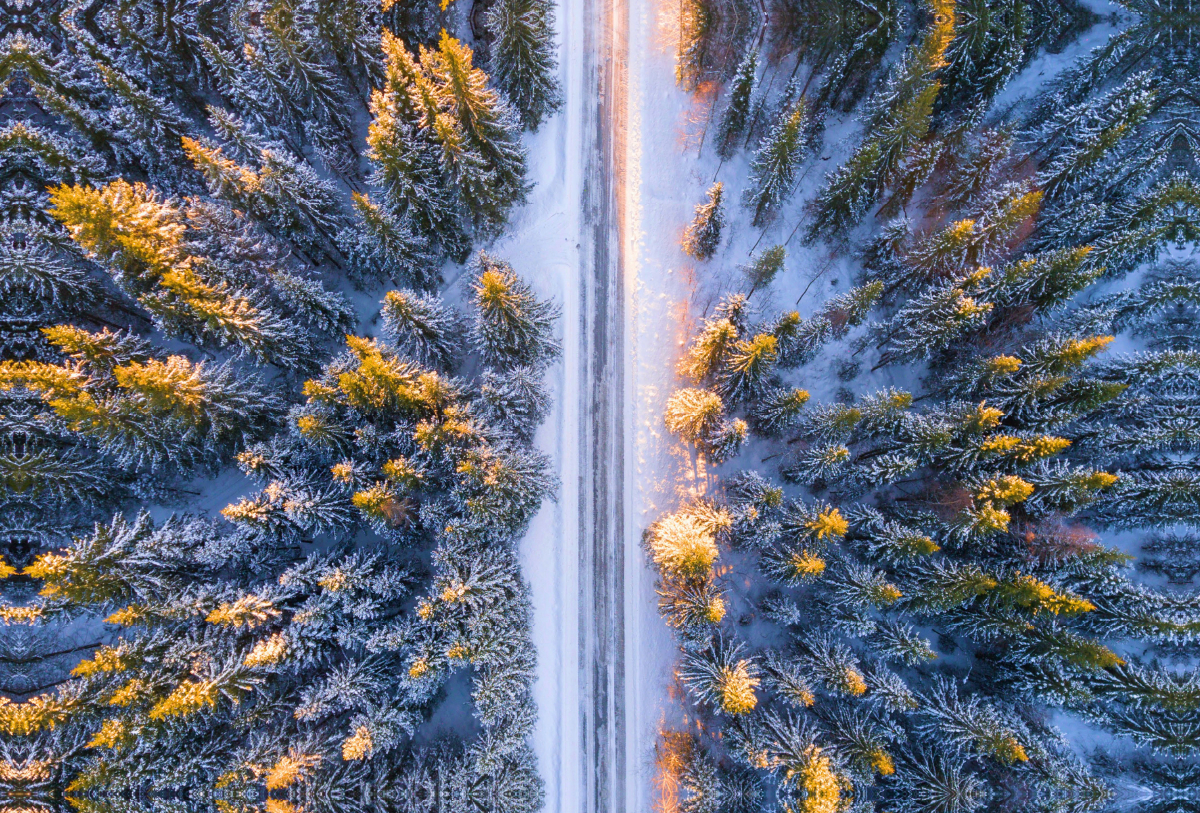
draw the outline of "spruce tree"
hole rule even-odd
[[[382,280],[409,285],[420,290],[434,287],[439,278],[435,270],[434,255],[427,237],[414,231],[410,222],[397,216],[364,195],[352,193],[352,201],[357,218],[356,224],[343,229],[336,237],[337,246],[346,258],[351,272],[360,282]]]
[[[732,459],[738,454],[748,437],[748,425],[743,419],[733,419],[724,421],[703,438],[701,447],[710,462],[718,465]]]
[[[492,68],[492,78],[518,112],[524,126],[533,130],[561,105],[562,97],[555,75],[557,68],[554,38],[554,7],[543,0],[501,0],[488,9],[485,21],[490,38],[490,64]]]
[[[733,155],[743,138],[750,123],[750,117],[757,77],[757,49],[750,48],[745,54],[729,87],[729,99],[720,117],[716,139],[716,152],[723,159],[728,159]]]
[[[777,245],[756,254],[745,268],[744,272],[751,283],[751,289],[747,296],[751,295],[760,287],[768,287],[782,269],[787,256],[785,246]]]
[[[668,431],[677,435],[686,442],[696,444],[717,428],[724,415],[724,404],[717,394],[708,390],[689,388],[685,388],[675,392],[668,401],[664,417]]]
[[[381,313],[385,334],[396,349],[421,364],[447,370],[455,368],[461,345],[463,329],[459,315],[438,297],[426,294],[418,294],[412,291],[399,290],[386,293]]]
[[[524,201],[528,190],[525,179],[526,158],[515,112],[490,86],[486,74],[473,66],[473,55],[470,48],[443,32],[437,50],[421,49],[421,66],[429,74],[438,104],[456,126],[444,118],[433,125],[445,156],[454,156],[452,173],[463,187],[464,200],[478,222],[493,230],[506,222],[511,206]],[[479,156],[480,170],[474,168],[474,155]]]
[[[501,372],[485,372],[480,388],[480,394],[483,404],[482,413],[494,425],[515,433],[526,440],[530,440],[537,427],[542,423],[550,408],[550,400],[536,368],[524,367]]]
[[[776,216],[780,207],[792,192],[799,166],[807,146],[808,108],[801,98],[791,107],[782,111],[768,135],[762,140],[752,163],[749,183],[743,195],[743,205],[753,212],[753,226],[760,227],[768,225]]]
[[[695,207],[695,215],[683,238],[682,247],[685,253],[700,261],[711,258],[715,252],[720,241],[722,229],[724,225],[723,196],[723,185],[719,181],[707,191],[707,201]]]
[[[201,206],[187,208],[161,198],[146,186],[117,181],[103,188],[61,187],[51,190],[52,212],[90,255],[109,266],[118,285],[133,296],[167,334],[188,336],[220,347],[229,345],[261,362],[270,361],[288,367],[307,365],[311,355],[312,332],[279,314],[286,309],[303,316],[320,332],[342,327],[347,316],[344,303],[315,284],[269,265],[258,278],[241,268],[229,270],[229,263],[246,261],[238,242],[252,235],[232,231],[222,214]],[[277,303],[249,288],[249,283],[270,288]]]
[[[1003,764],[1028,761],[1028,755],[1021,741],[1021,730],[1006,720],[1001,712],[976,698],[965,699],[960,696],[954,683],[946,680],[939,680],[922,706],[922,712],[927,718],[926,726],[946,738],[951,745],[969,753],[974,752]]]
[[[780,387],[770,389],[759,396],[751,406],[751,424],[756,433],[766,436],[776,436],[782,434],[799,420],[801,411],[809,398],[809,393],[805,390]]]
[[[760,683],[757,667],[752,660],[741,657],[741,646],[718,637],[707,649],[685,655],[680,671],[680,677],[691,693],[700,700],[710,704],[719,712],[729,715],[744,715],[753,710],[758,701],[756,690]]]
[[[474,261],[470,285],[475,300],[476,314],[472,339],[483,354],[485,363],[498,369],[506,369],[517,366],[541,366],[550,362],[559,352],[559,346],[551,332],[558,310],[555,305],[537,299],[528,285],[517,276],[510,265],[480,252]]]
[[[910,360],[929,357],[932,353],[944,349],[970,329],[981,326],[992,307],[991,303],[978,301],[967,293],[976,277],[972,277],[966,284],[945,284],[937,286],[906,304],[886,327],[887,360]]]
[[[730,318],[713,318],[706,321],[703,330],[693,341],[680,365],[680,373],[698,384],[705,381],[723,366],[739,335],[739,330]]]
[[[373,118],[367,131],[368,155],[375,169],[373,179],[382,190],[387,205],[395,218],[409,218],[420,234],[451,256],[466,256],[467,233],[461,220],[462,205],[458,191],[450,183],[433,130],[438,110],[425,102],[433,97],[428,78],[403,42],[385,30],[383,41],[386,79],[383,88],[372,93],[370,107]]]
[[[737,342],[732,349],[724,367],[718,375],[718,385],[723,395],[728,399],[735,402],[755,397],[761,393],[770,383],[773,370],[778,360],[778,339],[770,333],[761,333],[751,338]]]

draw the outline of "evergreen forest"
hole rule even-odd
[[[0,813],[946,813],[1200,813],[1200,8],[1188,0],[80,0],[0,0]],[[606,652],[654,640],[631,605],[597,616],[602,578],[652,585],[645,612],[670,646],[623,661]],[[667,282],[683,290],[653,348],[632,317]],[[590,460],[610,411],[633,460]],[[671,201],[640,196],[653,164],[677,173]],[[597,344],[633,372],[664,358],[658,379],[598,369]],[[629,528],[579,514],[593,491]],[[675,455],[673,475],[652,468],[649,437]],[[673,231],[651,217],[682,202],[690,218]],[[630,113],[641,103],[670,122],[657,130]],[[648,494],[653,516],[639,518],[632,497]]]
[[[543,789],[527,738],[536,718],[528,590],[517,563],[515,541],[556,482],[531,437],[549,408],[543,373],[557,353],[557,306],[536,295],[518,268],[480,249],[500,232],[530,191],[522,136],[559,106],[552,7],[541,0],[494,0],[480,17],[477,36],[456,36],[460,10],[432,0],[234,0],[6,3],[0,13],[0,572],[0,802],[7,811],[290,813],[329,811],[534,811]]]
[[[670,807],[690,813],[736,811],[937,813],[1130,810],[1167,813],[1200,810],[1200,593],[1200,309],[1200,124],[1197,10],[1191,2],[1128,0],[1109,7],[1066,0],[936,0],[867,2],[682,0],[675,80],[703,103],[699,156],[718,168],[680,245],[710,282],[711,303],[695,320],[662,421],[688,451],[697,481],[644,532],[645,549],[658,569],[659,610],[679,646],[677,677],[687,714],[660,735],[657,754]],[[839,290],[822,302],[805,296],[816,281]]]

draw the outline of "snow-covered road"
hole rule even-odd
[[[565,813],[613,813],[650,810],[655,732],[664,718],[675,647],[657,614],[653,578],[638,540],[662,497],[666,457],[657,430],[678,344],[675,303],[687,294],[668,290],[678,283],[659,255],[676,252],[677,219],[690,213],[690,191],[677,190],[667,218],[642,222],[643,137],[661,138],[676,167],[678,149],[671,131],[687,101],[675,88],[671,55],[654,44],[653,0],[566,0],[558,6],[564,109],[528,140],[535,191],[510,236],[495,249],[563,307],[563,359],[550,374],[556,409],[538,436],[538,445],[552,454],[562,486],[557,501],[543,507],[522,544],[523,564],[533,591],[539,721],[533,742],[546,785],[546,810]],[[666,90],[672,107],[655,117],[659,96],[643,94],[648,86]],[[663,240],[643,240],[646,229],[665,225]],[[647,258],[654,273],[650,279],[640,277]]]
[[[585,393],[580,412],[579,580],[581,601],[579,631],[582,794],[574,809],[587,812],[626,811],[626,697],[627,689],[626,655],[627,501],[625,265],[622,250],[624,116],[625,112],[626,0],[585,0],[582,5],[584,47],[580,53],[584,67],[584,184],[581,243],[582,313],[580,388]]]

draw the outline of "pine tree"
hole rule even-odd
[[[939,147],[929,140],[934,108],[942,85],[936,73],[945,66],[947,49],[955,36],[955,4],[951,2],[933,2],[931,20],[920,40],[909,49],[871,101],[867,111],[867,138],[844,165],[830,175],[814,203],[814,215],[808,229],[809,240],[814,240],[831,233],[840,234],[859,221],[888,185],[896,187],[893,204],[901,203],[925,181],[939,154]]]
[[[668,580],[658,590],[660,611],[668,623],[690,642],[702,646],[708,644],[711,636],[726,614],[726,603],[716,582],[711,579],[695,580]]]
[[[241,291],[232,291],[222,284],[213,285],[205,283],[190,267],[168,271],[159,282],[162,290],[139,296],[139,302],[170,335],[189,335],[220,347],[231,345],[263,362],[271,361],[287,367],[299,366],[311,358],[311,348],[307,336]]]
[[[888,802],[904,813],[917,813],[921,811],[941,810],[947,813],[971,813],[984,808],[990,796],[985,780],[969,771],[969,767],[961,759],[939,751],[933,752],[917,751],[909,762],[901,766],[897,772],[895,785],[889,788]]]
[[[349,314],[340,296],[331,294],[312,281],[298,277],[274,265],[275,256],[267,261],[260,277],[252,271],[263,251],[252,243],[259,237],[245,229],[225,211],[199,205],[182,208],[172,201],[164,201],[143,185],[117,181],[99,190],[82,187],[59,187],[52,190],[53,214],[67,226],[75,240],[95,258],[111,266],[118,284],[134,296],[167,334],[189,336],[221,347],[230,345],[262,362],[270,361],[289,367],[308,363],[313,332],[278,314],[285,308],[305,318],[316,330],[324,332],[343,327]],[[248,290],[250,284],[267,288],[275,302],[258,292]]]
[[[746,53],[738,67],[729,89],[729,100],[720,118],[716,140],[716,152],[723,159],[731,158],[743,138],[750,123],[750,115],[756,83],[758,49],[751,48]]]
[[[725,462],[736,456],[747,439],[748,433],[748,424],[742,419],[733,419],[724,421],[703,438],[701,447],[712,464],[719,464]]]
[[[993,187],[998,175],[1002,172],[1005,164],[1010,160],[1013,144],[1012,134],[1001,129],[983,131],[973,136],[969,142],[969,152],[961,156],[953,166],[944,186],[948,204],[955,208],[969,204],[979,197],[988,189]]]
[[[806,233],[807,239],[811,242],[830,234],[839,234],[857,222],[866,214],[877,194],[878,176],[878,164],[883,151],[882,143],[872,138],[859,148],[849,160],[835,171],[828,174],[824,185],[812,205],[813,214]]]
[[[262,149],[256,157],[259,169],[239,164],[225,157],[222,150],[185,137],[183,141],[184,151],[205,179],[212,194],[238,206],[242,206],[303,248],[314,251],[322,250],[345,225],[345,217],[332,185],[320,178],[309,166],[277,148]]]
[[[421,65],[429,74],[438,102],[457,125],[452,136],[450,122],[443,120],[435,123],[435,132],[446,156],[458,150],[461,159],[455,159],[456,170],[452,174],[457,177],[464,191],[464,199],[477,221],[491,230],[505,223],[510,207],[525,200],[527,189],[524,177],[526,156],[520,141],[519,126],[514,111],[497,93],[488,87],[486,74],[472,65],[473,54],[469,48],[443,31],[436,51],[422,48]],[[477,152],[488,175],[488,179],[466,180],[472,150]]]
[[[922,714],[928,718],[927,727],[944,737],[953,745],[965,751],[978,753],[1004,764],[1028,761],[1027,753],[1021,741],[1021,728],[1012,726],[998,710],[975,697],[961,698],[956,683],[940,678],[922,705]]]
[[[77,243],[94,256],[115,266],[118,282],[138,292],[146,291],[167,272],[182,262],[182,242],[185,229],[180,212],[170,203],[161,201],[157,195],[141,183],[131,184],[119,180],[99,190],[88,187],[60,187],[51,191],[52,214],[65,225]]]
[[[690,388],[676,390],[668,401],[664,415],[665,421],[668,431],[679,436],[685,442],[694,444],[699,443],[717,429],[724,416],[724,404],[717,394],[709,390]]]
[[[685,253],[700,261],[711,258],[719,245],[722,229],[724,225],[723,197],[723,184],[717,182],[707,192],[708,201],[695,207],[695,215],[683,238],[682,247]]]
[[[705,71],[709,66],[709,49],[717,24],[716,16],[712,7],[706,0],[690,0],[679,7],[679,31],[675,63],[675,75],[677,84],[686,91],[694,90],[703,77]]]
[[[277,813],[436,803],[451,809],[485,807],[532,813],[542,802],[530,737],[534,722],[529,604],[512,543],[552,485],[529,439],[549,407],[538,369],[481,370],[469,341],[452,360],[444,337],[424,335],[435,354],[471,373],[461,381],[414,362],[388,345],[357,338],[298,394],[293,376],[360,317],[334,289],[391,278],[417,298],[437,286],[437,266],[501,219],[466,205],[502,202],[496,180],[513,169],[513,155],[478,142],[460,113],[478,88],[456,95],[439,52],[413,76],[382,76],[377,39],[380,24],[413,41],[436,42],[426,1],[406,10],[313,0],[232,7],[219,2],[197,15],[133,0],[119,13],[79,29],[56,27],[35,15],[0,47],[0,61],[12,70],[0,116],[38,122],[0,126],[0,349],[0,578],[5,578],[3,621],[31,625],[22,664],[0,664],[0,682],[21,695],[0,703],[0,729],[46,764],[38,775],[0,778],[1,791],[59,798],[67,784],[80,806],[100,810],[136,797],[152,808],[212,787],[221,799],[251,799]],[[131,519],[146,505],[195,510],[192,477],[218,477],[239,448],[238,461],[260,486],[213,521]],[[352,137],[370,87],[380,85],[387,119],[372,129],[382,157],[370,196],[352,201],[351,189],[363,189]],[[454,673],[461,674],[478,727],[431,741],[419,739]],[[81,614],[107,621],[98,650],[87,637],[58,646]],[[421,553],[422,569],[373,551],[381,545]],[[250,373],[248,359],[278,363],[269,387]],[[370,788],[348,778],[387,765]],[[77,645],[96,650],[68,675]],[[414,314],[396,306],[389,329]]]
[[[830,323],[832,334],[837,337],[844,336],[849,329],[861,325],[866,319],[870,311],[883,294],[884,284],[877,280],[855,288],[826,302],[817,314],[817,318],[826,319]]]
[[[1098,499],[1104,499],[1108,490],[1121,479],[1117,475],[1091,468],[1073,467],[1062,464],[1043,462],[1024,475],[1035,488],[1034,496],[1026,504],[1026,510],[1036,514],[1060,510],[1065,514],[1073,514],[1087,507]]]
[[[805,669],[797,659],[783,656],[777,649],[767,649],[763,666],[767,685],[776,690],[787,704],[795,708],[808,708],[814,704],[816,697],[810,681],[805,675]]]
[[[743,198],[743,205],[753,211],[753,226],[760,227],[768,225],[776,216],[780,207],[792,192],[798,169],[807,145],[808,108],[801,98],[791,107],[783,111],[770,132],[761,142],[751,166],[751,176]]]
[[[554,39],[554,7],[542,0],[502,0],[489,8],[485,20],[492,41],[490,45],[492,78],[518,112],[525,127],[535,131],[541,122],[561,105],[562,97],[555,75],[557,67]]]
[[[978,301],[966,292],[976,279],[991,270],[983,269],[963,284],[944,284],[936,286],[906,304],[887,325],[887,350],[884,355],[885,363],[900,360],[912,360],[929,357],[934,353],[948,347],[968,330],[981,327],[992,308],[992,303]]]
[[[107,113],[108,125],[116,132],[120,133],[123,141],[135,143],[139,149],[139,156],[147,168],[169,177],[176,174],[179,168],[174,165],[174,150],[182,133],[186,132],[187,125],[176,104],[143,89],[138,85],[148,83],[113,65],[98,61],[93,66],[104,86],[111,91],[115,102]]]
[[[756,397],[771,383],[771,374],[778,360],[778,339],[770,333],[761,333],[749,339],[737,342],[732,349],[723,368],[718,375],[718,389],[726,399],[734,403]]]
[[[1200,501],[1200,476],[1183,465],[1173,465],[1160,470],[1120,474],[1115,484],[1097,507],[1097,512],[1102,519],[1118,527],[1164,527],[1184,520]]]
[[[532,439],[533,434],[550,410],[550,399],[542,384],[540,375],[535,368],[519,367],[502,373],[490,371],[484,374],[480,389],[483,415],[495,425],[515,433],[526,440]]]
[[[1087,171],[1098,164],[1114,147],[1146,118],[1156,95],[1148,74],[1138,74],[1096,101],[1061,110],[1041,128],[1044,142],[1053,145],[1052,157],[1038,176],[1038,181],[1051,199],[1062,194],[1072,182],[1086,176]]]
[[[735,328],[728,319],[708,321],[703,333],[697,337],[689,348],[687,357],[680,363],[680,373],[695,383],[701,383],[708,379],[723,361],[737,334]]]
[[[906,598],[906,603],[916,612],[922,613],[943,611],[969,603],[995,589],[998,583],[996,579],[973,563],[961,565],[950,562],[934,559],[913,572],[916,585]]]
[[[1103,269],[1087,262],[1091,247],[1055,250],[1024,258],[1001,268],[994,278],[988,280],[983,289],[988,299],[1003,307],[1016,307],[1027,305],[1048,309],[1065,304],[1074,295],[1087,287],[1101,276]]]
[[[781,314],[773,327],[772,333],[776,339],[781,368],[793,368],[813,360],[823,345],[834,335],[834,326],[828,317],[820,315],[807,319],[802,319],[797,311]]]
[[[681,680],[698,700],[710,704],[722,713],[733,716],[747,714],[756,707],[758,699],[754,690],[760,685],[757,668],[752,660],[740,657],[742,649],[740,644],[726,642],[723,637],[716,637],[707,649],[685,654],[679,672]]]
[[[654,561],[661,569],[665,576],[690,579],[707,577],[718,556],[716,540],[718,533],[729,526],[731,519],[728,513],[712,509],[703,503],[690,506],[663,517],[650,528],[647,534],[649,547]]]
[[[429,239],[415,232],[409,223],[372,201],[367,196],[353,193],[352,200],[358,223],[344,229],[336,236],[337,247],[346,257],[350,272],[360,281],[383,280],[409,285],[417,289],[431,289],[439,280]]]
[[[177,356],[155,358],[106,334],[81,337],[77,330],[51,332],[51,338],[71,356],[78,366],[60,366],[37,362],[6,362],[0,369],[0,388],[23,386],[38,393],[70,430],[96,441],[102,449],[132,466],[178,466],[186,469],[213,461],[216,456],[250,440],[272,422],[280,403],[263,393],[256,378],[236,375],[231,364],[212,367]],[[113,351],[100,348],[114,348],[120,355],[103,360],[100,367],[88,363],[88,357]]]
[[[368,156],[375,168],[373,180],[383,191],[386,204],[394,217],[411,219],[420,234],[452,257],[465,257],[468,245],[467,234],[461,219],[462,207],[458,190],[450,184],[434,132],[438,111],[429,86],[430,81],[402,41],[385,30],[383,38],[386,80],[383,89],[372,92],[370,108],[373,117],[367,134]]]
[[[826,813],[844,808],[843,790],[847,789],[846,780],[837,773],[840,766],[835,760],[832,752],[817,745],[814,731],[806,720],[789,712],[785,715],[773,712],[763,718],[762,748],[767,766],[777,773],[778,794],[781,807],[806,813]]]
[[[869,689],[857,657],[849,647],[836,641],[828,634],[807,636],[800,639],[801,661],[816,681],[824,686],[828,691],[840,696],[857,697],[866,694]]]
[[[516,366],[540,366],[548,363],[559,353],[559,346],[550,331],[559,310],[553,304],[537,300],[527,283],[520,280],[509,265],[480,252],[473,264],[471,287],[475,300],[476,315],[473,330],[473,340],[482,353],[486,363],[498,369],[505,369]]]
[[[768,287],[783,267],[786,256],[786,248],[780,244],[756,254],[750,264],[744,269],[747,277],[751,283],[751,290],[748,296],[752,295],[759,287]]]
[[[910,666],[936,659],[937,655],[927,640],[909,625],[886,620],[876,627],[876,633],[871,640],[872,647],[882,659],[900,661]]]
[[[839,444],[823,444],[812,446],[793,456],[780,471],[788,482],[798,482],[811,485],[832,481],[848,471],[851,463],[850,449]]]
[[[784,506],[776,538],[771,548],[765,552],[760,564],[764,571],[774,579],[789,584],[800,584],[821,578],[827,567],[826,554],[828,547],[847,534],[848,526],[845,519],[837,509],[816,505],[811,507],[797,502],[789,502]]]
[[[463,328],[459,315],[438,297],[404,290],[388,291],[382,304],[381,316],[385,335],[396,349],[420,364],[451,371],[456,365],[461,347]]]
[[[758,397],[752,405],[750,414],[751,424],[757,434],[768,436],[779,436],[797,423],[803,408],[809,399],[809,392],[799,389],[790,389],[781,387],[768,390]]]
[[[213,105],[207,105],[208,121],[216,133],[218,138],[233,154],[236,160],[248,162],[253,160],[267,145],[265,141],[247,125],[243,119],[226,109]]]

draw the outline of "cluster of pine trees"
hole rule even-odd
[[[474,249],[501,230],[528,192],[521,131],[537,127],[559,105],[552,5],[544,0],[489,2],[479,39],[457,38],[471,9],[431,0],[279,0],[167,4],[134,0],[113,5],[41,4],[4,19],[0,44],[0,733],[0,799],[22,810],[210,810],[225,813],[535,810],[543,793],[527,738],[535,721],[528,595],[513,544],[553,485],[531,436],[550,408],[542,373],[556,353],[554,310],[507,264]],[[466,282],[443,299],[442,268],[470,258]]]
[[[750,256],[743,291],[727,291],[699,327],[678,368],[682,383],[666,405],[665,426],[703,462],[708,485],[648,528],[645,545],[660,574],[660,609],[682,648],[677,674],[698,724],[664,734],[658,748],[681,811],[721,811],[965,813],[969,811],[1190,810],[1200,757],[1200,598],[1195,544],[1200,526],[1200,389],[1200,268],[1192,257],[1200,234],[1200,159],[1193,134],[1200,111],[1191,93],[1200,65],[1182,5],[1124,2],[1114,35],[1044,86],[1025,67],[1095,21],[1071,4],[932,2],[864,5],[825,20],[826,37],[804,26],[829,3],[788,3],[761,52],[751,48],[727,78],[713,117],[719,178],[686,234],[682,249],[701,262],[728,262],[727,239],[780,243]],[[763,306],[764,291],[799,292],[813,275],[787,268],[792,239],[853,258],[858,285],[804,315]],[[862,131],[841,164],[801,191],[828,121],[853,110]],[[805,372],[836,369],[842,390],[810,398]],[[998,106],[995,99],[1020,75],[1026,98]],[[725,210],[722,197],[739,191],[742,205]],[[883,60],[888,42],[900,42],[895,61]]]

